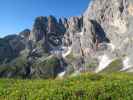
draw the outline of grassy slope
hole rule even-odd
[[[107,67],[103,70],[100,72],[105,73],[109,73],[120,72],[120,71],[122,68],[123,64],[121,59],[117,59],[113,61],[107,66],[109,67]]]
[[[133,79],[132,74],[114,73],[116,74],[109,74],[111,75],[103,74],[98,74],[100,75],[94,74],[84,74],[80,76],[75,77],[67,78],[63,80],[55,79],[57,80],[21,80],[5,79],[1,79],[0,82],[0,100],[133,100]]]

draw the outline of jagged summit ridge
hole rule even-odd
[[[0,64],[2,65],[9,64],[16,61],[16,59],[20,58],[24,58],[26,62],[26,68],[24,64],[23,74],[25,73],[29,76],[45,76],[45,70],[46,65],[42,65],[45,66],[44,68],[39,65],[41,62],[41,65],[46,63],[45,61],[54,57],[55,57],[57,62],[55,66],[59,66],[54,70],[55,75],[62,72],[59,76],[64,76],[62,75],[67,74],[70,72],[76,72],[76,73],[89,71],[90,72],[99,72],[103,71],[107,72],[126,71],[132,71],[133,65],[133,34],[133,0],[93,0],[89,5],[89,6],[82,16],[73,17],[67,18],[61,18],[60,17],[58,21],[54,16],[40,16],[36,18],[31,30],[26,29],[16,36],[8,36],[0,40],[1,41],[0,48]],[[14,75],[14,73],[10,71],[10,75],[4,70],[4,76],[10,76]],[[6,56],[2,55],[7,52]],[[116,64],[115,67],[111,65]]]

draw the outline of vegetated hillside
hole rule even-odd
[[[105,74],[90,74],[86,73],[79,76],[73,77],[69,77],[65,79],[61,80],[62,79],[50,80],[23,80],[5,79],[1,79],[0,82],[0,100],[133,100],[133,79],[132,74],[119,73],[109,74],[111,75]]]

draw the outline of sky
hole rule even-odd
[[[27,28],[31,29],[35,19],[38,16],[44,16],[53,15],[58,18],[63,16],[65,17],[76,16],[82,14],[88,6],[89,2],[89,0],[0,0],[0,37],[2,37],[6,35],[13,34],[14,34],[18,33]]]

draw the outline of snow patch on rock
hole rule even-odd
[[[81,36],[85,35],[82,33],[84,32],[82,32],[77,33]]]
[[[99,65],[97,69],[96,68],[96,73],[100,72],[101,71],[107,67],[113,60],[109,58],[106,54],[103,55],[98,57],[99,61]]]
[[[64,71],[58,74],[58,78],[63,78],[66,73],[66,71]]]
[[[79,72],[78,70],[74,72],[71,76],[74,77],[80,75],[80,70]]]
[[[55,49],[51,51],[50,50],[51,54],[58,55],[62,55],[63,58],[64,56],[64,58],[71,53],[72,49],[72,47],[63,47],[59,49]]]
[[[68,49],[67,52],[63,53],[62,55],[64,58],[70,54],[72,50],[72,48],[70,47],[66,48]]]
[[[115,49],[116,48],[114,44],[110,43],[107,45],[110,46],[113,52]]]
[[[130,63],[130,58],[129,57],[125,57],[125,59],[123,61],[123,67],[122,71],[126,70],[132,67],[132,65]]]

